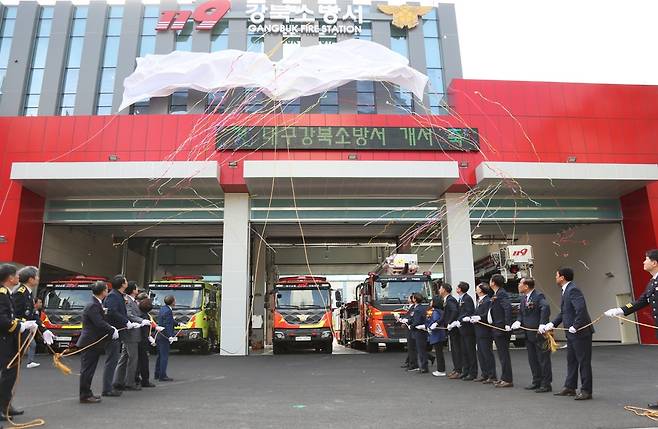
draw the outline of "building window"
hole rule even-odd
[[[39,19],[37,33],[34,41],[31,65],[28,75],[28,83],[24,103],[23,113],[27,116],[37,115],[46,61],[48,47],[51,31],[53,14],[54,10],[53,7],[42,7]]]
[[[188,20],[181,31],[178,32],[175,39],[175,51],[186,51],[188,52],[192,50],[192,40],[193,20]],[[182,90],[173,93],[170,99],[169,113],[174,114],[183,114],[187,113],[188,90]]]
[[[156,41],[156,32],[155,28],[157,24],[160,12],[159,11],[159,6],[152,5],[148,5],[143,7],[144,9],[139,44],[139,56],[143,57],[149,54],[154,54]],[[130,108],[130,113],[136,115],[149,113],[149,100],[134,103]]]
[[[438,19],[436,9],[433,9],[430,13],[423,17],[423,31],[427,73],[430,82],[429,95],[430,109],[433,114],[441,114],[446,112],[441,106],[441,100],[443,99],[445,91],[443,79],[443,72],[438,25]]]
[[[375,82],[371,81],[357,81],[356,85],[357,89],[357,113],[362,114],[376,114],[375,93]],[[354,37],[358,39],[372,41],[372,25],[371,21],[364,21],[362,25],[362,32]]]
[[[327,114],[339,114],[338,97],[338,89],[334,89],[325,92],[319,99],[319,109],[320,113]],[[338,41],[336,35],[321,35],[319,38],[319,44],[323,45],[334,44]]]
[[[406,29],[401,29],[392,25],[391,26],[391,33],[390,44],[393,51],[407,58],[409,53],[408,42],[408,33]],[[391,92],[391,96],[396,107],[402,111],[399,113],[411,113],[413,108],[413,96],[410,91],[406,91],[396,85]]]
[[[210,51],[214,52],[228,49],[229,41],[228,22],[224,21],[219,21],[215,26],[212,31],[211,38],[211,46]]]
[[[6,73],[9,60],[10,50],[14,32],[16,18],[17,6],[5,7],[5,12],[1,22],[0,23],[0,90],[2,87]],[[2,95],[0,91],[0,99]]]
[[[96,111],[97,115],[107,115],[112,113],[112,102],[114,91],[115,76],[118,58],[123,12],[123,6],[110,6],[105,35],[105,41],[100,80],[99,84]]]
[[[62,92],[60,96],[59,114],[68,116],[74,114],[75,100],[77,90],[79,74],[82,56],[82,49],[86,27],[88,7],[80,6],[75,8],[68,45],[67,62],[63,77]]]
[[[245,90],[243,105],[243,110],[248,113],[254,113],[262,111],[265,104],[265,96],[260,90],[247,88]],[[247,35],[247,52],[255,52],[264,53],[264,35],[250,32],[248,30]]]
[[[282,58],[287,58],[295,52],[301,47],[301,36],[297,35],[293,36],[289,35],[283,36],[282,47]],[[295,114],[300,113],[301,107],[301,102],[300,98],[295,98],[297,99],[282,101],[281,104],[281,109],[282,113]]]

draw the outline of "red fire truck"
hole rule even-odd
[[[272,337],[274,354],[279,354],[294,348],[314,348],[325,353],[332,353],[333,347],[332,314],[331,287],[325,277],[311,276],[281,277],[273,288],[268,304],[269,311],[273,312]],[[335,298],[340,299],[340,295],[338,291]]]

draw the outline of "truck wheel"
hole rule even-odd
[[[322,352],[326,354],[332,354],[333,350],[333,342],[327,342],[327,344],[322,348]]]
[[[378,343],[374,342],[367,342],[366,345],[366,351],[369,353],[377,353],[379,349]]]
[[[285,346],[281,344],[275,344],[277,343],[273,344],[273,354],[283,354],[285,351]]]
[[[209,354],[211,350],[210,343],[209,341],[204,341],[200,344],[199,348],[199,352],[202,354]]]

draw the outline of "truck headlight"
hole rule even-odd
[[[281,332],[275,332],[274,334],[277,339],[284,339],[285,337],[283,333]]]
[[[321,335],[322,338],[327,338],[331,337],[331,331],[323,331]]]
[[[197,339],[201,338],[201,333],[198,331],[191,331],[189,334],[189,339]]]
[[[376,324],[375,329],[375,331],[376,335],[381,336],[383,336],[383,332],[382,328],[380,324]]]

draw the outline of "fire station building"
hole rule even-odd
[[[248,2],[243,0],[188,3],[166,0],[153,4],[129,0],[123,3],[57,1],[53,6],[26,1],[0,7],[0,261],[39,266],[43,280],[79,274],[109,276],[122,272],[142,285],[165,275],[202,275],[222,281],[221,330],[222,354],[248,354],[250,341],[266,339],[265,294],[277,275],[364,276],[396,248],[418,254],[421,267],[454,284],[462,280],[474,284],[477,261],[509,244],[533,245],[535,278],[557,311],[561,294],[553,279],[558,266],[573,266],[593,317],[642,293],[649,278],[642,268],[645,250],[658,246],[658,87],[647,86],[470,80],[462,78],[455,7],[448,3],[417,10],[418,22],[401,27],[393,23],[396,12],[368,0]],[[180,50],[203,52],[232,49],[266,52],[275,61],[301,47],[337,42],[353,37],[372,40],[408,57],[410,66],[431,77],[423,102],[402,89],[378,82],[354,82],[317,96],[304,97],[272,112],[263,96],[247,97],[239,91],[220,104],[223,95],[184,91],[144,101],[119,112],[123,80],[134,70],[136,57]],[[656,343],[653,332],[608,319],[599,322],[594,341]],[[223,132],[235,126],[252,142],[235,148]],[[316,23],[315,30],[295,32],[294,22]],[[649,311],[638,313],[638,321],[653,323]]]

